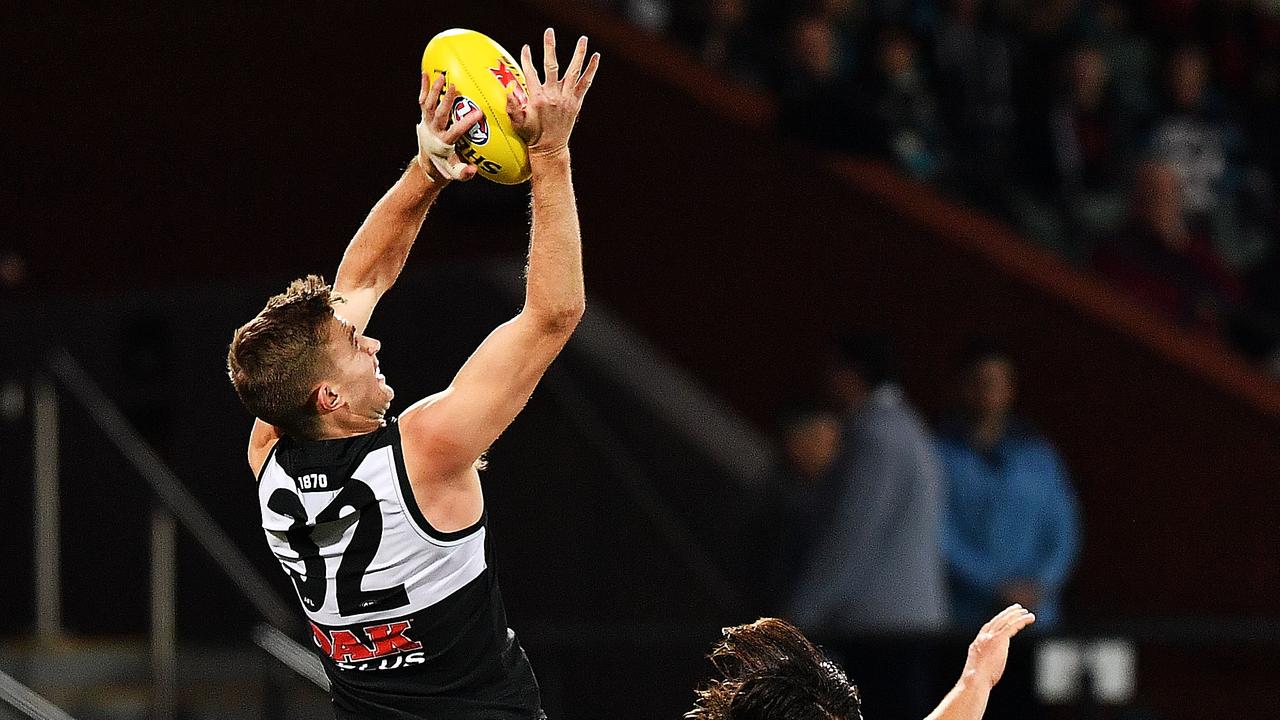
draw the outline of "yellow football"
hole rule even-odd
[[[441,73],[458,89],[458,96],[450,115],[454,122],[479,108],[485,117],[467,132],[456,146],[460,157],[476,166],[480,175],[500,184],[519,184],[531,176],[527,147],[514,130],[506,109],[507,96],[513,93],[522,104],[527,97],[525,79],[518,62],[496,42],[482,33],[465,29],[451,29],[436,35],[428,44],[422,57],[422,72],[428,74],[431,82]]]

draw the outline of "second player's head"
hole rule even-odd
[[[711,658],[722,678],[715,679],[698,692],[697,707],[684,716],[689,720],[861,720],[860,699],[857,689],[838,666],[831,661],[794,626],[777,618],[765,618],[752,623],[724,629],[724,639],[713,649]]]
[[[228,356],[228,373],[242,402],[254,416],[301,440],[323,436],[328,429],[357,428],[383,419],[395,394],[380,374],[376,355],[381,343],[361,334],[336,311],[343,300],[321,277],[311,276],[292,282],[285,292],[271,298],[260,313],[234,333]]]

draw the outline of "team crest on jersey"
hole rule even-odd
[[[481,112],[478,106],[470,99],[460,95],[455,101],[452,113],[452,122],[457,122],[469,116],[474,112]],[[466,138],[475,145],[483,145],[488,142],[490,135],[487,119],[482,115],[479,121],[467,131]]]

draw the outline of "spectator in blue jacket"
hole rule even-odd
[[[947,500],[943,515],[943,551],[947,562],[953,622],[962,627],[978,622],[995,610],[1015,602],[1035,611],[1041,629],[1051,629],[1061,620],[1060,593],[1073,568],[1079,545],[1078,504],[1061,461],[1049,442],[1013,411],[1017,389],[1016,367],[1006,352],[987,341],[971,345],[962,364],[961,410],[940,432],[939,450],[948,483]]]

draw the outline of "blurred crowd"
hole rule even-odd
[[[1011,354],[991,338],[972,338],[955,362],[954,406],[932,424],[913,408],[897,378],[890,341],[883,334],[860,331],[834,342],[815,396],[784,413],[778,427],[779,465],[753,534],[771,565],[759,599],[767,612],[779,613],[827,642],[887,716],[922,717],[931,703],[929,638],[940,633],[969,631],[1003,607],[1017,602],[1036,613],[1038,632],[1053,631],[1062,625],[1062,594],[1081,546],[1079,508],[1068,474],[1054,447],[1017,409],[1018,369]],[[995,707],[989,717],[1034,717],[1029,663],[1020,659],[1006,684],[1005,707]]]
[[[1280,373],[1280,202],[1280,4],[1269,0],[597,0],[646,28],[675,37],[728,77],[774,91],[780,100],[779,128],[792,136],[845,152],[885,157],[909,174],[1003,218],[1079,267],[1090,268],[1181,325],[1223,340],[1276,373]]]

